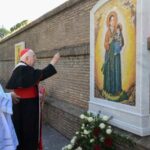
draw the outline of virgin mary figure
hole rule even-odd
[[[117,13],[113,11],[109,13],[107,17],[107,31],[105,35],[104,48],[105,46],[105,59],[104,64],[102,68],[103,73],[104,77],[104,81],[103,90],[107,93],[114,96],[120,95],[120,94],[122,91],[122,87],[121,70],[121,56],[120,54],[121,50],[119,52],[115,53],[116,52],[115,47],[115,43],[116,38],[118,21]],[[124,45],[124,41],[122,33],[121,35],[121,39],[119,45],[120,43],[120,50]]]

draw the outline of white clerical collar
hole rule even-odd
[[[27,66],[27,64],[23,62],[20,61],[15,67],[13,70],[20,66]]]

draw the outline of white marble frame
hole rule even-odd
[[[110,122],[111,124],[120,128],[141,136],[143,136],[150,135],[150,94],[149,96],[150,90],[150,64],[150,53],[147,49],[146,40],[150,32],[146,30],[146,24],[150,23],[148,14],[150,14],[149,8],[150,6],[150,1],[148,0],[137,0],[136,13],[136,105],[134,106],[118,103],[94,97],[94,48],[95,50],[94,43],[94,15],[97,9],[101,7],[104,3],[108,2],[110,0],[100,0],[97,3],[93,8],[90,13],[90,90],[89,111],[98,114],[99,110],[104,114],[108,115],[113,116],[113,118]]]

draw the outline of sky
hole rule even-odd
[[[53,9],[65,2],[69,0],[0,0],[0,6],[1,4],[0,11],[0,27],[5,27],[6,29],[10,29],[11,27],[24,20],[27,20],[32,21],[36,19]]]

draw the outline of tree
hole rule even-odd
[[[0,30],[0,38],[2,38],[6,36],[6,35],[10,33],[10,31],[3,27],[1,27]]]
[[[10,34],[15,31],[21,28],[22,27],[26,26],[29,22],[28,20],[24,20],[18,23],[12,27],[11,26],[10,31],[3,27],[0,28],[0,39],[1,39],[8,35],[9,34]]]

